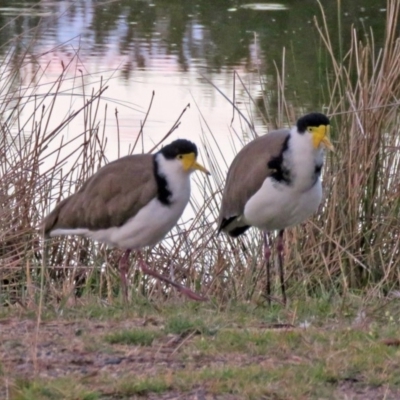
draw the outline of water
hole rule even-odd
[[[324,110],[323,88],[327,63],[320,51],[321,45],[314,23],[314,16],[323,21],[317,1],[292,1],[270,2],[161,0],[147,1],[130,0],[101,2],[95,1],[1,1],[0,14],[0,57],[6,58],[11,45],[20,56],[29,48],[27,57],[30,61],[20,73],[27,84],[39,65],[43,72],[40,84],[54,82],[62,71],[62,65],[68,65],[75,55],[79,55],[68,69],[70,87],[77,87],[83,73],[87,94],[103,78],[109,87],[104,96],[103,104],[108,103],[106,133],[109,138],[108,153],[110,159],[117,157],[117,130],[123,146],[121,153],[125,154],[139,132],[154,90],[155,96],[144,130],[145,135],[144,150],[148,150],[164,136],[187,104],[192,104],[182,119],[182,125],[170,138],[185,137],[199,142],[201,134],[209,128],[217,137],[218,145],[225,149],[228,161],[233,157],[229,140],[233,134],[246,135],[250,130],[236,117],[232,124],[232,106],[203,76],[210,80],[232,100],[235,91],[235,100],[245,115],[253,121],[257,132],[262,135],[270,128],[286,123],[282,107],[282,96],[277,87],[284,88],[285,100],[294,118],[305,111]],[[350,39],[350,28],[353,24],[356,30],[367,30],[372,26],[378,47],[382,43],[386,1],[357,0],[350,2],[323,2],[326,16],[335,50],[340,54]],[[76,109],[83,103],[79,96],[73,103],[67,96],[59,101],[55,114],[64,117],[68,110]],[[233,70],[238,73],[255,102],[251,101],[243,86],[237,80],[234,91]],[[82,122],[77,122],[78,126],[71,125],[66,136],[82,131]],[[118,128],[114,115],[118,109]],[[80,89],[74,89],[75,94],[81,94]],[[29,117],[29,107],[23,116]],[[54,126],[60,121],[53,118]],[[19,41],[12,41],[19,34]],[[341,7],[338,19],[338,3]],[[44,93],[48,86],[43,86]]]

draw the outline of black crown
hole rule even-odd
[[[198,153],[197,148],[197,147],[194,143],[188,140],[184,139],[178,139],[169,144],[162,148],[159,152],[163,154],[165,158],[169,159],[173,159],[177,157],[177,156],[181,154],[185,154],[194,153],[197,158]]]
[[[297,124],[297,128],[300,133],[304,133],[307,129],[309,127],[317,127],[321,125],[327,125],[331,124],[327,116],[323,114],[319,113],[310,113],[298,119]]]

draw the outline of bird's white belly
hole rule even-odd
[[[157,199],[153,199],[134,216],[121,226],[98,230],[90,230],[86,228],[70,229],[57,229],[51,232],[50,236],[65,235],[82,235],[97,241],[104,243],[123,249],[129,249],[133,250],[148,246],[152,246],[162,240],[169,231],[175,226],[188,202],[190,191],[186,195],[174,202],[168,206],[162,204]]]
[[[107,229],[95,231],[91,231],[86,235],[95,240],[124,249],[139,249],[146,246],[151,246],[157,243],[164,238],[167,233],[175,226],[183,211],[187,203],[174,203],[168,206],[162,204],[156,199],[154,199],[142,209],[132,218],[127,221],[124,225]]]
[[[267,178],[260,189],[253,195],[247,203],[244,210],[244,218],[248,224],[267,231],[280,230],[301,223],[316,211],[322,199],[322,186],[319,179],[310,190],[302,192],[292,187],[280,184],[269,178]]]

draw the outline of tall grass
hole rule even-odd
[[[0,114],[2,118],[0,146],[0,166],[1,170],[0,189],[0,291],[2,299],[19,298],[25,289],[34,294],[34,282],[38,275],[37,270],[42,258],[43,245],[38,228],[44,215],[48,212],[49,207],[70,192],[104,163],[105,136],[97,116],[100,98],[106,88],[101,81],[97,90],[86,96],[82,90],[79,96],[73,93],[79,86],[85,87],[83,78],[76,68],[76,57],[72,58],[70,64],[62,67],[59,77],[52,83],[45,83],[43,77],[46,73],[46,68],[37,67],[28,82],[24,80],[26,69],[30,61],[27,56],[19,59],[15,54],[10,54],[0,67],[1,102]],[[70,265],[71,255],[78,250],[78,241],[68,241],[69,252],[65,252],[65,243],[54,246],[49,259],[51,264]],[[82,117],[82,131],[77,134],[69,132],[70,125],[78,116]],[[80,247],[81,258],[88,262],[91,258],[89,241],[84,247]],[[65,104],[66,96],[70,99],[70,110],[60,117],[59,101]],[[52,278],[64,273],[55,268],[48,270]]]
[[[325,293],[345,294],[350,289],[361,289],[366,293],[385,294],[399,287],[400,247],[399,219],[400,201],[399,139],[400,43],[398,35],[399,2],[388,0],[385,44],[382,49],[375,48],[373,32],[360,38],[354,29],[348,48],[342,43],[344,59],[335,53],[322,10],[316,21],[326,65],[325,102],[320,107],[331,116],[336,153],[329,156],[324,173],[325,198],[318,214],[310,221],[286,232],[286,274],[290,288],[289,295],[304,296]],[[29,82],[24,82],[18,72],[30,62],[24,57],[17,60],[11,54],[0,67],[1,124],[0,149],[0,303],[5,304],[16,301],[25,305],[36,298],[39,287],[39,271],[46,246],[46,283],[48,299],[60,303],[81,298],[90,293],[111,300],[119,294],[119,277],[115,267],[120,252],[81,238],[52,239],[45,247],[38,228],[42,219],[56,203],[70,193],[107,161],[104,154],[106,146],[107,110],[100,100],[106,88],[100,79],[97,89],[88,94],[84,79],[72,60],[70,65],[64,66],[57,80],[47,86],[41,84],[43,71],[39,67]],[[221,301],[231,299],[260,301],[266,284],[261,235],[255,230],[236,240],[216,234],[216,223],[222,190],[228,166],[212,130],[208,127],[203,139],[206,156],[213,175],[208,181],[196,177],[197,195],[190,201],[195,218],[173,229],[167,239],[148,251],[146,255],[149,264],[178,281]],[[175,294],[174,290],[145,277],[133,269],[130,278],[131,295],[138,297],[144,295],[155,300]],[[278,76],[278,91],[281,102],[279,119],[292,123],[294,119],[293,107],[285,101],[284,88]],[[71,109],[61,117],[55,110],[68,95]],[[253,134],[243,121],[244,132],[233,132],[233,136],[246,141]],[[79,119],[82,130],[71,136],[69,130],[72,122]],[[296,109],[296,116],[310,110]],[[241,147],[240,140],[233,139],[234,146]],[[271,127],[277,121],[267,120]]]
[[[315,270],[322,257],[328,277],[340,285],[342,290],[358,287],[383,288],[386,292],[399,285],[400,257],[399,248],[400,164],[399,129],[400,115],[399,110],[400,72],[399,2],[387,1],[386,31],[384,46],[381,50],[375,47],[373,31],[368,36],[360,38],[355,29],[351,33],[351,41],[342,61],[336,58],[324,17],[321,25],[317,24],[319,33],[325,47],[327,59],[330,63],[330,73],[326,73],[329,99],[328,110],[333,117],[335,141],[337,152],[330,160],[324,178],[326,189],[326,199],[318,219],[310,227],[311,232],[318,228],[317,234],[305,235],[320,245],[320,254],[308,251],[301,252],[304,263]],[[301,245],[309,248],[306,242]],[[322,280],[324,271],[320,270]]]
[[[395,1],[387,1],[385,42],[382,49],[376,48],[372,31],[361,37],[354,28],[351,33],[351,41],[342,58],[334,50],[322,6],[321,17],[315,19],[321,42],[321,50],[326,68],[323,72],[326,104],[321,104],[321,109],[331,117],[333,138],[337,152],[329,155],[323,178],[325,190],[325,197],[318,214],[310,221],[286,232],[286,267],[292,290],[305,295],[327,293],[345,294],[349,289],[361,289],[371,294],[386,294],[400,285],[400,234],[400,147],[399,114],[400,72],[399,4]],[[239,240],[220,238],[214,248],[214,280],[227,274],[225,295],[231,297],[241,293],[245,298],[264,291],[265,284],[260,235],[254,232]],[[217,190],[223,186],[226,170],[217,163],[218,154],[210,155],[216,179],[214,208],[212,214],[216,219],[220,195]],[[293,106],[285,101],[284,89],[277,77],[279,98],[284,100],[281,107],[289,124],[293,121]],[[298,115],[311,110],[296,109]],[[274,121],[269,120],[269,125],[274,125]]]

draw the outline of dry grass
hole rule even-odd
[[[337,154],[330,159],[324,175],[326,191],[326,200],[318,217],[308,228],[307,242],[315,245],[314,249],[306,245],[306,251],[302,251],[302,264],[309,266],[305,272],[318,271],[311,280],[326,283],[328,278],[342,293],[351,288],[373,288],[378,293],[387,293],[399,286],[399,208],[400,204],[399,187],[399,103],[398,94],[400,90],[400,44],[398,28],[399,2],[388,1],[385,44],[383,49],[375,49],[372,32],[362,41],[353,30],[352,41],[341,63],[335,56],[324,20],[319,28],[321,38],[326,48],[326,56],[331,66],[327,75],[328,100],[327,109],[332,116]],[[319,268],[322,258],[324,266]]]
[[[320,108],[331,117],[333,140],[337,152],[329,155],[323,178],[325,190],[325,199],[317,216],[307,223],[286,232],[286,267],[292,287],[292,293],[319,296],[325,293],[345,295],[349,290],[360,289],[372,296],[386,295],[399,287],[400,279],[400,223],[400,170],[399,115],[400,71],[399,2],[388,1],[385,44],[382,49],[375,48],[373,31],[360,38],[356,31],[352,31],[352,40],[341,61],[332,46],[330,36],[321,7],[322,17],[315,20],[322,42],[321,57],[327,83],[320,85],[327,101]],[[222,286],[217,288],[214,280],[214,289],[228,297],[240,297],[245,299],[264,291],[265,283],[262,267],[261,237],[251,233],[239,240],[220,239],[215,243],[210,243],[207,249],[213,256],[213,278]],[[219,188],[223,187],[226,168],[217,163],[222,154],[213,154],[209,151],[215,184],[210,190],[211,208],[207,202],[202,211],[216,220],[220,196]],[[279,107],[289,122],[309,110],[296,108],[285,100],[283,78],[278,78]],[[268,124],[274,127],[278,121],[267,119]],[[213,137],[206,139],[208,146],[212,146]]]
[[[325,275],[344,292],[351,288],[373,288],[386,293],[399,286],[400,280],[400,241],[399,232],[400,188],[399,125],[400,119],[398,94],[400,90],[400,42],[398,34],[399,2],[389,2],[387,10],[386,37],[383,49],[376,49],[372,32],[365,38],[360,38],[353,30],[352,40],[342,62],[337,61],[330,40],[326,25],[318,26],[321,38],[326,48],[326,57],[330,65],[327,86],[329,90],[327,108],[333,117],[335,143],[337,152],[330,160],[324,175],[326,189],[326,200],[318,217],[309,227],[309,235],[304,235],[308,240],[300,245],[309,251],[302,251],[302,263],[309,266],[310,270],[320,270],[313,280],[326,281]],[[310,251],[312,243],[318,244],[320,252]],[[323,258],[325,268],[317,268]]]
[[[375,49],[372,32],[360,39],[355,31],[341,61],[332,47],[323,15],[316,22],[321,37],[321,51],[326,81],[321,87],[326,99],[320,108],[331,116],[336,153],[329,158],[324,173],[325,199],[317,216],[302,226],[288,231],[286,245],[287,274],[291,297],[345,295],[352,289],[360,289],[365,294],[376,296],[385,295],[399,288],[399,211],[400,207],[399,126],[398,97],[400,82],[399,3],[388,0],[386,41],[383,49]],[[1,67],[0,91],[1,95],[0,187],[0,300],[2,304],[19,303],[28,308],[36,303],[40,287],[40,267],[45,265],[46,302],[59,310],[85,296],[95,296],[112,302],[119,293],[119,279],[114,266],[121,253],[79,238],[53,240],[48,243],[46,253],[38,227],[41,220],[58,201],[70,193],[107,161],[104,155],[106,145],[107,109],[102,106],[101,99],[106,87],[100,80],[96,91],[88,93],[84,78],[72,60],[52,85],[47,87],[40,85],[43,70],[38,68],[30,82],[23,82],[19,72],[28,61],[23,58],[17,60],[11,55]],[[213,175],[211,180],[197,181],[197,195],[190,203],[195,215],[193,220],[174,229],[166,240],[147,253],[147,262],[168,276],[172,270],[176,280],[208,295],[220,304],[229,300],[263,302],[265,280],[260,235],[254,231],[237,240],[215,235],[215,231],[221,193],[227,169],[222,152],[210,128],[204,135],[204,149]],[[144,297],[156,302],[177,296],[174,290],[133,271],[130,277],[131,299],[141,302]],[[284,71],[280,72],[277,89],[280,112],[276,120],[266,116],[268,125],[272,127],[284,121],[293,122],[297,116],[309,110],[296,108],[284,99]],[[233,144],[239,148],[239,142],[249,140],[254,134],[242,118],[243,132],[233,132]],[[61,96],[70,96],[71,109],[61,118],[54,111]],[[72,120],[81,119],[82,131],[68,139],[68,129]],[[179,126],[179,119],[171,131]]]

